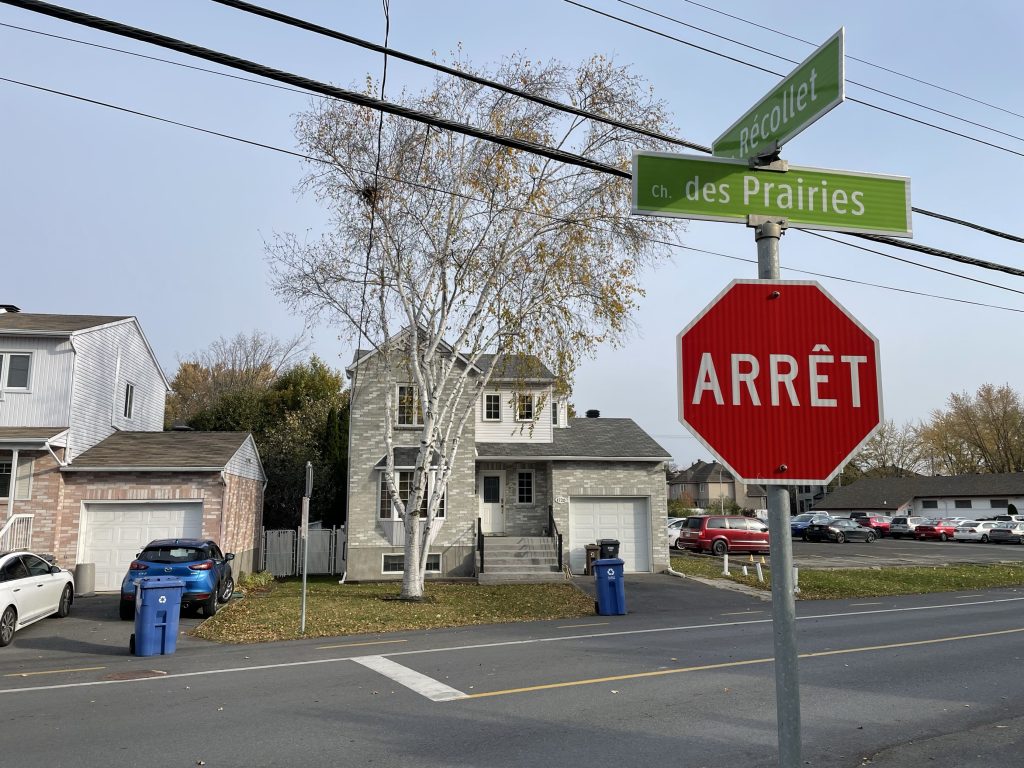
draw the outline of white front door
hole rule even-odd
[[[482,529],[484,534],[504,533],[505,529],[504,512],[504,497],[505,475],[504,471],[481,472],[479,480],[480,513]]]

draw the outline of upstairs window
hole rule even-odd
[[[501,421],[501,395],[494,393],[485,394],[484,401],[484,413],[483,417],[485,421]]]
[[[559,423],[559,404],[557,400],[553,400],[551,408],[552,412],[552,424],[557,427]]]
[[[31,359],[31,355],[26,353],[0,353],[0,381],[4,390],[29,390]]]
[[[397,385],[397,426],[421,426],[423,422],[422,404],[415,385]]]
[[[534,417],[534,399],[532,394],[517,395],[517,421],[532,421]]]
[[[131,383],[127,383],[125,387],[124,401],[123,414],[125,419],[131,419],[133,415],[134,397],[134,385]]]

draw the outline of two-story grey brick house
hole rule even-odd
[[[480,376],[493,367],[488,385],[480,392],[469,390],[465,397],[472,399],[473,416],[465,426],[444,499],[442,528],[431,548],[427,575],[488,577],[508,565],[511,552],[537,561],[547,550],[551,564],[560,561],[575,573],[584,572],[586,544],[605,538],[619,539],[627,572],[655,572],[668,567],[665,470],[671,455],[631,420],[619,418],[568,418],[568,401],[556,391],[556,377],[535,358],[516,363],[486,355],[479,358],[470,376]],[[349,449],[347,570],[349,578],[361,580],[400,579],[404,568],[404,524],[390,502],[383,471],[386,463],[384,434],[386,387],[392,387],[394,462],[400,492],[405,493],[411,480],[423,424],[414,383],[375,375],[374,352],[358,351],[347,371],[352,386]],[[556,564],[549,568],[560,578]]]
[[[131,560],[148,540],[167,537],[212,537],[238,557],[236,570],[251,570],[260,529],[265,478],[255,444],[248,433],[162,432],[168,383],[135,317],[29,314],[8,306],[0,308],[0,549],[17,546],[56,556],[63,567],[83,562],[94,563],[97,590],[117,590]]]

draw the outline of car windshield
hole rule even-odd
[[[814,519],[815,515],[804,513],[796,516],[792,521],[799,522],[806,522]]]
[[[207,559],[209,556],[206,550],[196,547],[172,546],[168,547],[147,548],[141,553],[138,559],[142,561],[165,564],[181,563]]]
[[[674,529],[681,528],[686,523],[686,519],[680,519],[669,523],[668,528]]]

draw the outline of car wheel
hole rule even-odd
[[[0,617],[0,647],[6,647],[12,642],[17,622],[17,612],[13,606],[8,606]]]
[[[939,540],[943,542],[944,542],[948,540],[948,536],[944,533],[940,533]]]
[[[210,598],[202,603],[202,610],[204,617],[209,618],[216,614],[218,606],[218,596],[216,592],[210,596]]]
[[[712,554],[719,556],[725,555],[728,550],[728,544],[723,540],[720,539],[713,542],[712,547]]]
[[[876,536],[873,532],[869,532],[866,537],[866,541],[867,543],[871,543],[875,541],[876,537]]]
[[[841,532],[840,532],[836,534],[836,542],[839,543],[844,543],[846,539],[845,534]]]
[[[64,618],[68,616],[70,612],[73,599],[73,591],[70,585],[66,585],[61,595],[61,598],[55,615],[59,618]]]
[[[231,598],[234,592],[234,584],[232,576],[228,576],[219,593],[219,599],[221,603],[227,603]]]
[[[126,601],[122,599],[119,605],[119,615],[121,620],[130,620],[134,619],[135,611],[135,605],[134,601]]]
[[[988,535],[984,533],[981,537],[980,541],[983,543],[988,543],[989,539]]]
[[[807,534],[803,534],[801,538],[802,538],[802,541],[807,542],[809,541]]]

